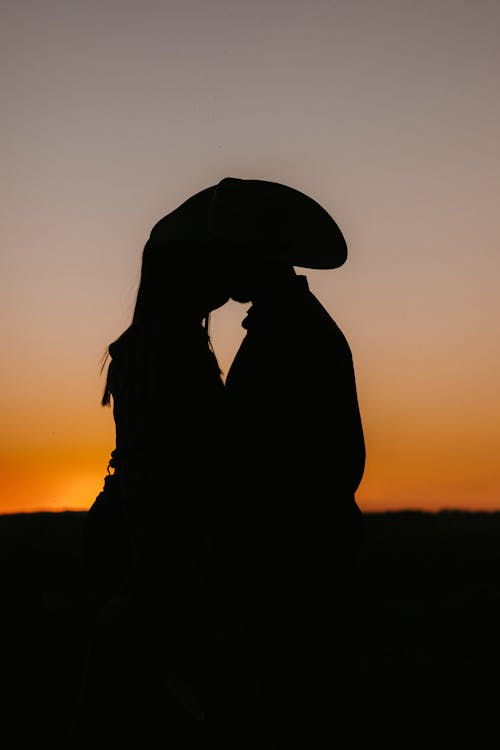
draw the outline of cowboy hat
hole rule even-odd
[[[150,233],[149,248],[169,246],[195,257],[208,254],[222,257],[226,256],[267,260],[279,260],[294,266],[329,270],[341,266],[347,258],[347,245],[339,227],[327,211],[313,199],[298,190],[277,182],[226,177],[218,183],[195,194],[156,223]]]
[[[347,246],[342,233],[336,223],[327,211],[313,199],[298,190],[277,182],[227,177],[220,181],[213,190],[208,223],[208,229],[211,235],[234,253],[244,256],[250,253],[254,259],[258,253],[264,260],[280,260],[295,266],[322,269],[337,268],[345,262],[347,257]]]
[[[211,239],[208,233],[208,218],[216,186],[210,186],[193,195],[156,223],[151,230],[148,243],[151,248],[162,246],[178,249],[193,255],[204,253]]]

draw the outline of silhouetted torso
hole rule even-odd
[[[149,568],[140,571],[160,590],[172,592],[188,582],[182,579],[194,563],[203,565],[203,559],[194,560],[202,554],[219,512],[218,497],[212,478],[224,429],[224,388],[215,356],[210,349],[205,329],[201,326],[162,326],[149,323],[128,330],[111,348],[110,382],[116,431],[117,473],[125,505],[125,516],[131,532],[139,543],[139,560]],[[144,546],[140,541],[143,532],[147,540]]]
[[[287,281],[286,285],[273,299],[253,304],[243,324],[247,333],[227,374],[226,390],[237,456],[235,488],[249,499],[260,527],[262,521],[278,525],[298,524],[303,531],[309,524],[317,531],[321,519],[326,519],[329,533],[335,533],[336,520],[357,516],[354,495],[364,472],[365,450],[351,352],[345,337],[326,310],[309,290],[306,277],[298,276]]]
[[[173,737],[186,732],[195,739],[198,731],[211,732],[218,720],[216,702],[221,700],[217,664],[220,639],[231,641],[223,629],[231,628],[220,614],[217,601],[226,594],[213,550],[220,525],[222,491],[215,477],[220,473],[215,464],[221,460],[221,441],[225,431],[223,382],[204,327],[134,324],[110,348],[109,378],[116,429],[116,475],[127,531],[131,538],[133,561],[124,591],[109,600],[97,618],[88,660],[81,705],[78,709],[79,735],[87,743],[95,734],[116,741],[155,741],[159,732],[167,744],[177,747]],[[195,716],[198,701],[209,717],[200,725]],[[186,685],[188,692],[187,708],[183,708]]]
[[[226,377],[226,393],[232,421],[235,451],[233,490],[239,529],[234,554],[242,598],[255,638],[255,649],[269,680],[273,710],[287,712],[288,720],[301,705],[297,701],[297,680],[318,679],[318,670],[331,669],[345,635],[333,630],[350,593],[351,577],[363,537],[362,516],[354,497],[364,471],[365,449],[351,352],[344,335],[308,287],[306,277],[296,275],[274,291],[273,298],[254,301],[243,324],[248,331]]]

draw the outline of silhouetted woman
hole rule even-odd
[[[222,511],[220,480],[225,459],[221,440],[227,439],[221,373],[207,333],[208,315],[229,299],[222,268],[207,238],[206,219],[211,189],[196,194],[156,224],[143,250],[141,276],[132,323],[109,348],[110,361],[102,404],[112,403],[117,442],[113,454],[113,482],[131,547],[131,561],[123,589],[107,603],[97,619],[88,661],[78,732],[87,740],[96,734],[111,739],[154,739],[159,733],[166,746],[175,747],[177,734],[210,733],[211,699],[216,700],[217,686],[210,660],[222,667],[217,647],[219,615],[218,602],[224,598],[217,559],[217,535]]]

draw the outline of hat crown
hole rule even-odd
[[[238,252],[261,254],[262,259],[279,259],[296,266],[324,269],[335,268],[343,264],[347,257],[347,246],[339,227],[330,215],[318,202],[296,189],[277,182],[226,177],[215,186],[209,219],[209,230],[215,238],[233,246]]]

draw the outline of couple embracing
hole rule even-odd
[[[120,715],[125,735],[140,738],[163,717],[166,734],[176,725],[178,747],[278,748],[299,740],[312,747],[329,736],[334,722],[349,716],[351,599],[353,580],[363,541],[363,519],[355,497],[365,466],[365,448],[351,351],[343,333],[295,268],[334,269],[347,260],[346,242],[336,222],[322,206],[298,190],[276,182],[227,178],[189,198],[154,226],[143,250],[140,282],[131,326],[109,347],[109,364],[103,402],[112,405],[117,437],[112,463],[128,552],[121,588],[104,606],[89,654],[85,690],[92,698],[84,713],[98,714],[117,730]],[[231,300],[250,305],[242,324],[247,331],[224,380],[209,335],[209,314]]]

